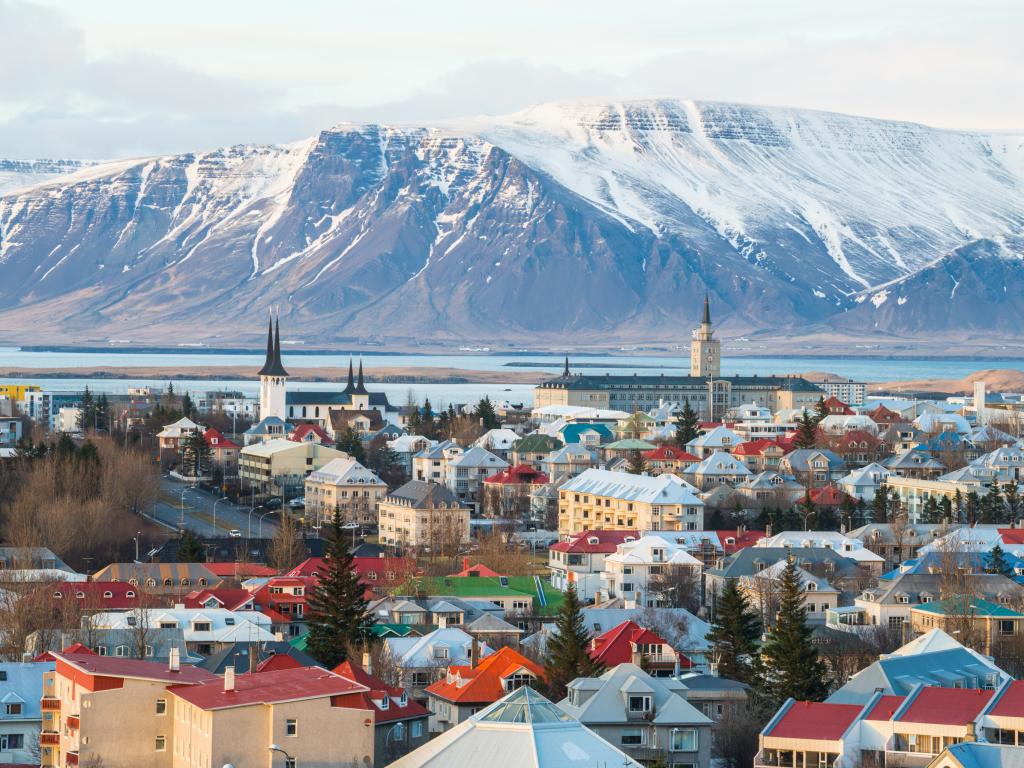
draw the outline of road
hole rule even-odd
[[[218,502],[216,496],[205,491],[164,475],[161,479],[161,490],[160,497],[154,507],[154,516],[160,521],[175,527],[183,526],[202,538],[225,537],[231,529],[239,530],[244,538],[251,531],[251,537],[272,538],[277,531],[277,512],[265,515],[266,510],[258,507],[250,513],[250,505],[238,505],[226,500]],[[216,502],[216,528],[214,524],[214,506]]]

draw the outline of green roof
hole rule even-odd
[[[531,599],[535,608],[542,614],[549,615],[556,612],[563,599],[563,594],[542,576],[539,582],[546,605],[542,605],[538,598],[537,581],[531,576],[487,577],[463,577],[452,576],[417,578],[409,581],[396,591],[401,594],[414,595],[420,593],[432,596],[452,596],[466,599],[495,597],[500,596],[525,597]],[[501,583],[504,578],[507,586]]]
[[[531,434],[515,442],[512,447],[512,450],[519,453],[533,453],[542,452],[547,453],[563,447],[562,441],[558,438],[542,434]]]
[[[370,628],[369,633],[377,638],[388,637],[405,637],[414,633],[414,627],[410,625],[401,623],[379,623]]]
[[[289,641],[290,645],[297,650],[305,652],[307,646],[308,632],[307,632]]]
[[[915,606],[913,610],[940,615],[970,615],[999,618],[1024,618],[1024,614],[998,604],[977,597],[958,596],[949,599],[929,602],[919,606]]]
[[[647,451],[657,449],[656,445],[643,440],[633,438],[629,438],[607,444],[604,448],[607,450],[632,450]]]

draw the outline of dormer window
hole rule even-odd
[[[651,711],[652,698],[647,695],[628,695],[628,711],[631,713],[646,713]]]
[[[113,598],[113,592],[111,591],[106,591],[102,594],[105,599],[109,599]],[[128,594],[132,594],[134,593],[130,593]]]
[[[806,590],[809,591],[816,591],[817,589],[817,584],[813,582],[808,582],[806,586]]]
[[[385,695],[380,702],[379,707],[382,710],[388,710],[390,705],[389,696]]]

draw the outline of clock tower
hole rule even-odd
[[[713,332],[710,319],[709,300],[707,294],[704,300],[702,321],[700,327],[694,330],[691,345],[691,376],[706,377],[720,377],[721,354],[720,341],[713,338]]]

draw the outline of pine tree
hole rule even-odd
[[[188,392],[186,390],[181,399],[181,410],[184,417],[191,419],[195,417],[196,411],[194,404]]]
[[[697,415],[691,406],[688,397],[684,402],[683,409],[676,418],[675,441],[679,447],[684,448],[691,441],[695,439],[699,436],[699,420]]]
[[[781,576],[779,588],[779,605],[774,628],[767,636],[761,648],[762,671],[755,683],[758,697],[776,707],[790,697],[798,700],[821,701],[827,695],[826,670],[811,639],[811,630],[807,625],[800,571],[793,557],[789,557]]]
[[[940,519],[936,522],[942,523],[948,521],[952,521],[952,503],[949,497],[943,496],[939,502]]]
[[[365,450],[361,439],[357,431],[350,425],[340,432],[336,440],[336,449],[346,453],[359,463],[365,464],[366,459]]]
[[[635,449],[630,452],[627,462],[626,471],[631,474],[640,475],[646,472],[648,468],[647,461],[639,450]]]
[[[716,610],[707,639],[712,644],[712,655],[717,664],[717,672],[720,677],[750,684],[754,681],[752,674],[756,659],[757,645],[761,632],[761,623],[756,613],[750,609],[746,596],[738,587],[735,579],[728,579],[716,603]]]
[[[1008,577],[1013,577],[1013,568],[1006,559],[1005,553],[999,544],[996,544],[988,555],[985,572],[992,574],[1001,574]]]
[[[941,514],[938,503],[933,496],[929,496],[923,505],[922,514],[922,521],[929,524],[936,524],[941,522]]]
[[[1004,498],[1007,511],[1007,520],[1011,523],[1015,523],[1020,516],[1022,507],[1022,502],[1017,481],[1012,480],[1004,486]]]
[[[815,405],[815,414],[814,418],[815,422],[815,426],[818,426],[829,414],[828,408],[825,402],[823,394]]]
[[[957,488],[954,495],[952,504],[955,517],[950,520],[955,523],[963,521],[964,509],[964,498],[961,490]]]
[[[848,530],[859,526],[855,525],[856,521],[857,503],[852,496],[844,494],[840,503],[840,512],[841,522],[848,526]]]
[[[964,505],[964,511],[967,523],[973,526],[977,521],[980,504],[980,497],[976,491],[971,491],[966,495]]]
[[[408,393],[406,409],[408,413],[405,425],[410,435],[416,435],[421,434],[422,426],[422,420],[419,406],[415,398],[413,391],[410,389]]]
[[[306,620],[309,627],[306,649],[309,654],[329,670],[348,658],[349,649],[365,639],[366,633],[373,622],[364,595],[364,590],[355,571],[352,556],[347,546],[339,511],[335,509],[330,528],[331,534],[324,565],[318,582],[309,589]]]
[[[95,426],[96,430],[109,430],[109,421],[110,407],[108,398],[105,393],[101,393],[97,401],[96,407]]]
[[[799,501],[796,506],[796,511],[800,518],[801,522],[801,526],[803,530],[818,530],[817,512],[817,508],[808,490]]]
[[[801,449],[814,448],[817,438],[817,423],[813,415],[804,409],[797,423],[797,428],[793,444],[795,448]]]
[[[429,398],[426,398],[421,411],[421,423],[423,436],[433,439],[436,434],[436,427],[435,418]]]
[[[178,561],[185,563],[201,563],[206,561],[205,551],[202,545],[197,538],[191,531],[186,529],[182,533],[179,541],[178,554]]]
[[[603,671],[600,663],[593,660],[588,653],[589,635],[585,627],[579,599],[574,585],[570,585],[566,591],[555,621],[555,631],[547,642],[547,661],[545,667],[545,676],[550,699],[557,701],[565,697],[567,684],[579,677],[596,677]]]
[[[474,413],[474,416],[480,423],[484,430],[496,429],[501,426],[493,405],[487,395],[477,403]]]
[[[198,430],[192,430],[187,440],[183,445],[182,454],[182,470],[184,474],[194,477],[201,477],[206,475],[211,465],[211,451],[202,433]]]
[[[88,386],[86,386],[82,396],[77,422],[77,426],[83,433],[88,431],[94,429],[96,414],[96,407],[94,398]]]

